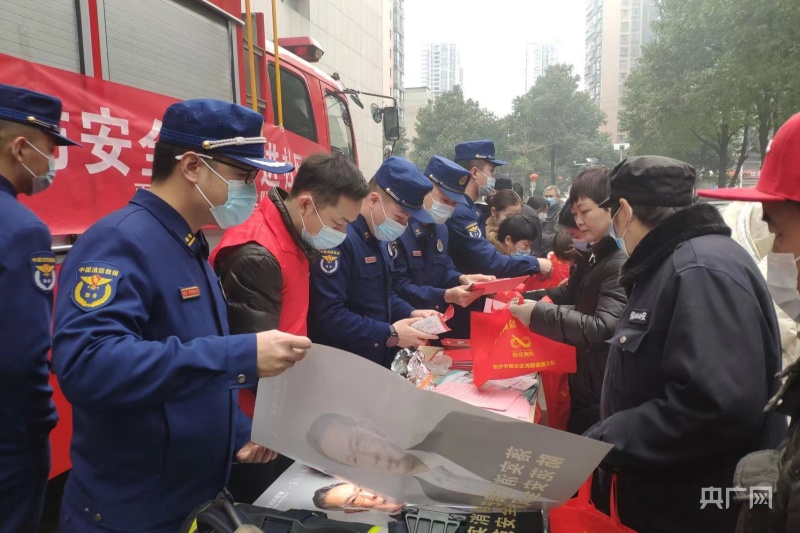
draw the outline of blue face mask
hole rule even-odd
[[[515,256],[530,256],[531,254],[531,250],[521,250],[515,247]]]
[[[590,243],[588,241],[581,239],[573,239],[573,244],[576,250],[578,250],[584,252],[588,251],[590,247]]]
[[[435,200],[434,199],[432,207],[428,211],[435,224],[443,224],[451,217],[455,209],[455,207],[443,203]]]
[[[213,216],[220,228],[224,229],[241,224],[252,214],[257,200],[257,193],[255,184],[247,184],[243,181],[230,181],[225,179],[201,158],[200,160],[208,167],[211,172],[227,184],[228,190],[228,196],[226,202],[222,205],[218,206],[214,206],[202,191],[196,183],[195,185],[200,193],[209,205]]]
[[[549,206],[553,206],[557,203],[557,199],[552,197],[545,197],[545,199]]]
[[[625,244],[624,237],[630,224],[630,221],[623,232],[622,236],[617,236],[614,226],[613,222],[617,215],[621,211],[621,206],[612,218],[611,224],[608,231],[608,235],[614,240],[617,246],[625,255],[629,255]]]
[[[496,182],[496,178],[487,176],[485,173],[479,170],[478,171],[487,178],[487,185],[485,186],[479,184],[479,196],[489,196],[494,193],[495,189],[494,189]]]
[[[383,212],[386,220],[380,225],[376,226],[374,222],[374,218],[370,209],[370,215],[376,238],[381,241],[388,242],[394,241],[401,237],[408,227],[403,225],[388,217],[383,206],[382,200],[379,198]]]
[[[312,198],[310,198],[316,214],[322,225],[322,227],[317,235],[313,235],[306,229],[304,220],[301,215],[301,221],[303,225],[302,233],[302,237],[304,241],[316,249],[319,250],[329,249],[338,247],[346,239],[347,234],[334,229],[324,224],[317,210]]]
[[[48,156],[27,140],[25,142],[37,153],[48,160],[48,170],[46,174],[39,176],[34,173],[28,166],[22,163],[22,166],[31,174],[33,181],[32,194],[36,194],[45,190],[53,183],[56,172],[56,160],[54,156]]]

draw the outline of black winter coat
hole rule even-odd
[[[765,281],[748,253],[729,237],[730,231],[714,206],[698,205],[683,210],[660,223],[642,239],[623,268],[620,281],[628,294],[628,304],[611,339],[602,398],[602,420],[585,435],[615,445],[601,465],[604,471],[618,471],[617,502],[621,521],[638,532],[725,533],[734,530],[737,508],[713,504],[700,508],[705,489],[718,488],[723,496],[732,484],[737,461],[751,451],[775,447],[786,432],[785,417],[764,412],[763,406],[778,389],[781,351],[777,318]],[[610,476],[603,475],[605,488]]]
[[[553,250],[553,245],[555,237],[563,228],[558,223],[561,209],[565,207],[563,203],[557,203],[548,208],[546,219],[542,223],[541,231],[542,233],[542,240],[540,248],[540,252],[543,258],[548,253]]]
[[[572,433],[582,434],[600,420],[600,405],[602,386],[609,346],[606,342],[612,335],[627,300],[625,293],[619,282],[619,272],[627,257],[609,236],[595,244],[585,264],[576,266],[576,272],[580,272],[580,279],[571,278],[567,286],[554,289],[551,298],[555,303],[538,302],[531,314],[530,331],[577,348],[577,372],[569,375],[571,410],[567,430]]]

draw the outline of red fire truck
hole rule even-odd
[[[193,98],[218,98],[256,107],[266,118],[267,156],[299,166],[303,159],[314,152],[338,150],[357,163],[358,155],[346,94],[356,93],[312,64],[322,56],[321,47],[310,37],[296,37],[278,41],[283,45],[279,54],[280,91],[276,82],[276,56],[266,45],[263,13],[244,17],[238,0],[4,0],[0,28],[0,82],[21,86],[59,96],[63,101],[62,128],[84,147],[57,152],[58,177],[46,194],[21,198],[50,226],[55,252],[63,258],[77,237],[99,218],[125,205],[137,188],[149,188],[152,153],[165,108],[175,101]],[[68,451],[72,422],[70,409],[53,379],[60,422],[51,435],[53,454],[51,478],[71,468]],[[271,186],[291,187],[294,174],[282,175],[262,173],[257,182],[262,199]],[[384,131],[390,136],[399,133],[396,108],[384,108]],[[283,128],[278,126],[278,95],[282,99]],[[207,230],[212,246],[220,232]],[[247,35],[253,35],[252,64]]]

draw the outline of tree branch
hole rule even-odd
[[[697,132],[695,129],[690,129],[693,135],[705,145],[712,149],[715,153],[719,154],[720,150],[719,147],[699,134]]]
[[[743,135],[743,139],[737,164],[734,174],[727,187],[733,187],[738,183],[738,179],[741,173],[743,165],[748,157],[747,151],[749,143],[748,143],[750,126],[745,125]]]

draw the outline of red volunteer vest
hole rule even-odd
[[[284,332],[302,336],[307,336],[307,317],[309,301],[309,262],[301,247],[298,246],[284,222],[280,212],[272,200],[270,195],[259,204],[250,218],[241,225],[228,229],[217,247],[209,258],[214,267],[217,254],[221,249],[253,242],[257,243],[269,251],[276,259],[280,267],[283,283],[281,294],[281,308],[278,329]],[[242,389],[239,396],[239,404],[245,414],[252,418],[255,404],[255,395],[248,389]]]

